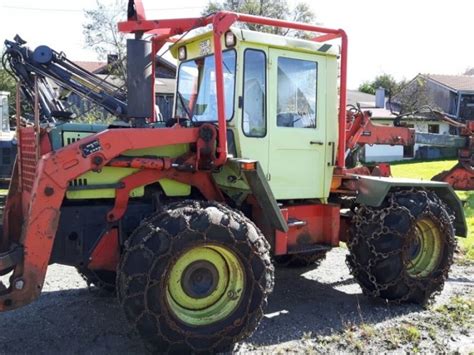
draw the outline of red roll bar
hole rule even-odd
[[[341,29],[333,29],[306,24],[224,11],[217,12],[206,17],[173,19],[157,20],[146,20],[141,0],[130,0],[128,21],[119,23],[118,27],[121,32],[141,34],[154,34],[153,38],[155,54],[172,36],[179,35],[196,28],[212,24],[214,33],[213,34],[216,79],[217,107],[219,130],[219,138],[217,150],[218,155],[216,165],[223,165],[227,158],[226,124],[223,74],[221,37],[230,27],[234,22],[242,22],[315,32],[322,34],[312,39],[313,41],[324,42],[340,38],[341,42],[340,88],[339,111],[338,115],[339,125],[339,140],[336,167],[342,171],[345,165],[346,103],[348,41],[346,33]]]

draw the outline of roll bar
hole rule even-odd
[[[215,61],[217,104],[217,109],[219,129],[219,138],[217,150],[218,156],[215,164],[220,165],[224,164],[227,158],[227,152],[225,106],[221,37],[235,22],[239,22],[266,25],[284,28],[314,32],[319,33],[312,40],[318,42],[324,42],[336,39],[341,39],[340,87],[339,110],[338,116],[339,126],[339,134],[338,151],[336,165],[337,169],[342,171],[345,165],[346,103],[348,39],[344,29],[334,29],[301,23],[225,11],[220,11],[204,17],[188,18],[147,20],[141,0],[129,0],[128,9],[128,21],[118,23],[119,31],[127,33],[134,33],[137,38],[141,38],[145,34],[151,34],[154,54],[168,41],[172,41],[171,37],[182,34],[194,29],[212,24]]]

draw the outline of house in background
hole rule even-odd
[[[439,148],[424,144],[415,144],[410,146],[371,145],[366,145],[362,150],[361,159],[366,162],[385,162],[405,160],[417,158],[424,159],[429,159],[456,156],[456,149]],[[383,89],[378,89],[376,95],[372,95],[350,90],[348,92],[348,104],[357,105],[364,111],[371,111],[373,124],[391,126],[396,115],[386,108],[387,100]],[[450,130],[450,126],[446,123],[424,117],[414,117],[407,118],[403,121],[408,127],[413,128],[420,133],[449,134]]]
[[[391,106],[393,110],[398,112],[408,105],[417,108],[423,105],[428,105],[441,110],[451,117],[457,120],[474,120],[474,75],[448,75],[426,74],[418,74],[415,78],[408,83],[400,92],[391,99]]]
[[[159,56],[156,57],[155,78],[155,87],[156,103],[160,109],[162,116],[167,119],[172,117],[172,113],[175,87],[176,65]],[[113,64],[113,62],[117,60],[116,56],[110,55],[109,54],[107,62],[87,61],[75,61],[75,64],[97,75],[102,78],[107,78],[108,81],[121,88],[124,85],[122,81],[116,77],[110,75],[110,69]],[[68,95],[67,101],[77,109],[78,114],[85,112],[89,109],[91,103],[79,96],[73,93]]]

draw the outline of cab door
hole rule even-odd
[[[269,146],[269,183],[277,199],[292,199],[325,198],[326,176],[330,176],[326,170],[332,169],[331,159],[327,160],[328,146],[326,131],[326,102],[325,97],[326,75],[326,58],[322,56],[302,53],[296,53],[275,49],[269,49],[270,66],[269,70],[268,123],[270,141]]]

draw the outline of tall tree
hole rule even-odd
[[[16,81],[7,71],[8,68],[5,68],[4,65],[8,65],[7,63],[3,63],[3,61],[0,61],[0,91],[4,91],[10,93],[8,101],[9,101],[9,105],[10,113],[15,112],[16,108],[15,104],[16,86]],[[0,53],[0,58],[3,58],[3,53]]]
[[[382,74],[377,76],[371,81],[365,81],[360,85],[358,90],[370,94],[374,95],[378,88],[385,88],[385,95],[388,97],[395,95],[403,85],[405,81],[397,82],[392,75],[388,74]]]
[[[314,23],[316,18],[315,14],[313,13],[308,4],[303,2],[297,3],[295,7],[290,9],[287,0],[226,0],[222,1],[210,0],[208,4],[202,12],[203,16],[217,11],[224,10],[260,16],[270,17],[270,18],[308,23]],[[297,31],[267,26],[251,24],[242,25],[249,29],[264,32],[282,35],[290,35],[302,38],[308,37],[307,33],[303,31]]]
[[[112,54],[117,55],[117,62],[109,68],[111,72],[125,78],[126,72],[124,63],[126,55],[126,47],[125,34],[118,32],[117,23],[126,18],[126,0],[115,0],[112,4],[103,2],[103,0],[96,0],[96,7],[89,10],[85,10],[84,14],[86,19],[83,28],[84,39],[87,47],[91,48],[96,52],[100,59],[107,60],[107,55]]]
[[[433,96],[429,89],[427,85],[427,81],[423,75],[419,75],[411,81],[405,85],[402,86],[394,99],[395,102],[399,105],[399,109],[400,113],[406,113],[413,112],[420,109],[424,106],[428,106],[434,109],[441,110],[434,101]]]

